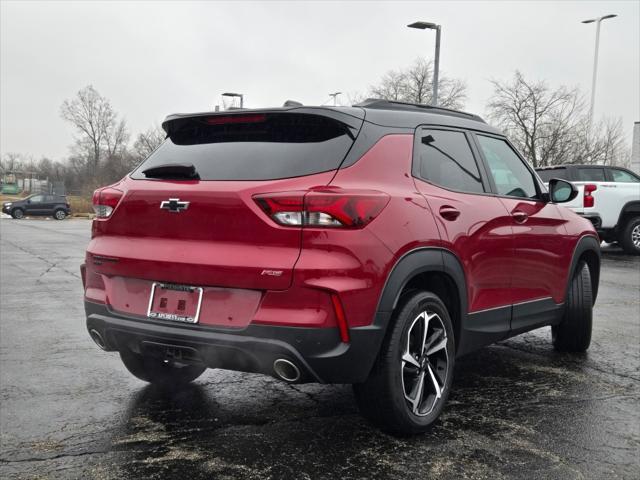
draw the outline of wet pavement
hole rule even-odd
[[[376,431],[359,416],[349,385],[288,385],[265,376],[210,370],[184,391],[161,391],[131,377],[115,354],[99,351],[85,331],[79,267],[89,236],[90,224],[87,220],[43,221],[1,219],[0,224],[1,281],[0,294],[0,478],[211,479],[419,478],[640,479],[640,258],[628,257],[614,247],[605,248],[599,298],[595,309],[593,344],[585,356],[554,353],[548,327],[475,352],[459,360],[449,403],[437,426],[427,435],[400,439]]]

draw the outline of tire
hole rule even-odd
[[[24,211],[20,208],[16,208],[11,211],[11,216],[15,219],[20,219],[24,218]]]
[[[414,291],[403,296],[396,309],[378,357],[366,382],[353,386],[357,404],[364,417],[384,430],[393,434],[418,434],[429,430],[442,411],[448,397],[452,382],[455,357],[455,344],[451,320],[445,305],[436,295],[430,292]],[[413,354],[410,361],[406,361],[406,352],[420,354],[418,360]],[[421,397],[419,387],[420,379],[424,379]],[[426,343],[424,339],[424,326],[426,322],[427,326]]]
[[[67,215],[65,211],[61,209],[59,209],[55,211],[53,215],[53,218],[57,220],[63,220],[65,219]]]
[[[622,231],[619,241],[622,247],[626,253],[634,255],[640,255],[640,217],[633,217],[627,222]]]
[[[592,313],[593,305],[592,286],[589,268],[586,263],[581,262],[577,268],[570,285],[566,300],[563,318],[560,324],[552,327],[552,338],[554,347],[557,351],[566,352],[584,352],[589,348],[592,334]]]
[[[200,376],[207,368],[203,366],[191,365],[178,366],[176,363],[166,362],[160,358],[145,356],[135,353],[127,349],[120,351],[120,356],[127,370],[136,377],[149,383],[164,386],[176,386],[185,385],[191,382]]]

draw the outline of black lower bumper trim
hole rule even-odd
[[[124,316],[109,310],[106,306],[85,301],[88,330],[96,329],[105,341],[107,350],[113,351],[127,349],[150,355],[163,355],[189,363],[202,363],[209,367],[274,375],[273,362],[279,358],[285,358],[296,364],[301,372],[300,382],[343,383],[359,383],[366,379],[378,353],[385,332],[375,325],[350,329],[351,343],[342,343],[337,329],[251,325],[242,330],[232,331],[203,326]]]

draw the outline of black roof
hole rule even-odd
[[[446,115],[473,120],[486,123],[480,116],[473,114],[457,110],[429,105],[404,102],[380,99],[370,98],[362,102],[353,106],[371,109],[393,110],[398,111],[410,111],[417,112],[421,111],[436,114]]]

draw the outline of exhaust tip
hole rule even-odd
[[[103,350],[107,351],[106,344],[101,334],[95,329],[90,329],[89,333],[94,342]]]
[[[292,383],[298,381],[301,377],[301,373],[299,369],[295,364],[290,361],[286,359],[281,358],[274,361],[273,368],[276,376],[284,381]]]

